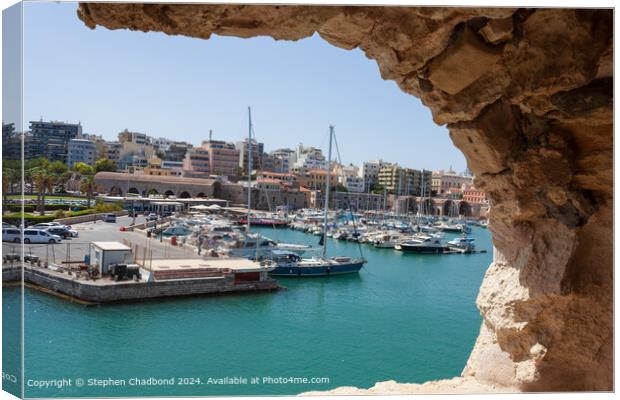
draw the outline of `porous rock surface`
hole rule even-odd
[[[120,4],[82,3],[77,13],[87,26],[150,31],[208,39],[212,34],[245,37],[267,35],[279,40],[299,40],[317,32],[326,41],[345,50],[358,47],[378,63],[382,78],[394,80],[402,90],[419,98],[431,109],[436,123],[447,124],[454,144],[465,154],[477,186],[486,191],[492,203],[490,218],[494,244],[494,260],[484,278],[477,301],[483,319],[480,334],[461,377],[418,385],[383,382],[370,389],[339,388],[333,394],[366,394],[453,392],[480,392],[498,390],[544,391],[565,390],[607,391],[612,389],[612,173],[612,11],[591,9],[435,8],[396,7]]]

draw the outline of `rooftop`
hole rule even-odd
[[[144,175],[128,174],[116,172],[100,172],[95,175],[95,179],[105,179],[116,180],[122,182],[153,182],[167,184],[185,184],[208,185],[212,185],[215,181],[214,179],[198,178],[192,178],[169,176]]]
[[[92,242],[93,246],[97,247],[103,250],[110,251],[131,251],[131,248],[119,242],[112,241],[106,242],[100,241],[102,242]]]
[[[243,258],[211,258],[197,259],[153,259],[152,262],[147,262],[147,269],[149,268],[153,271],[178,270],[183,270],[203,268],[229,269],[235,272],[253,272],[265,270],[265,267],[261,267],[259,263]]]

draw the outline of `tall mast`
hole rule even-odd
[[[332,147],[333,135],[334,131],[334,127],[330,124],[330,134],[328,152],[328,161],[326,179],[325,204],[324,228],[323,231],[323,257],[326,257],[327,251],[327,234],[328,216],[329,204],[330,182],[331,175],[330,172],[331,165]]]
[[[247,197],[248,201],[247,208],[247,221],[246,232],[249,233],[250,231],[250,225],[251,203],[251,185],[252,163],[252,128],[251,109],[252,108],[248,107],[248,118],[249,116],[248,125],[248,145],[247,149],[248,159],[247,165],[248,171],[248,188]]]

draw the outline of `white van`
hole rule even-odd
[[[12,227],[14,228],[3,228],[2,231],[2,241],[5,242],[13,242],[17,243],[21,242],[21,236],[20,231],[18,228]]]
[[[54,235],[44,230],[40,229],[24,229],[24,243],[48,243],[52,244],[61,242],[61,237],[57,235]]]

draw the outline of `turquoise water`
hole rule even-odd
[[[371,387],[376,382],[392,379],[403,382],[416,382],[451,377],[460,373],[473,346],[481,321],[474,303],[483,275],[492,258],[490,234],[486,229],[473,228],[478,247],[489,250],[487,254],[434,256],[404,254],[393,250],[375,249],[363,244],[364,255],[369,261],[359,275],[303,279],[279,279],[288,290],[272,293],[217,296],[86,307],[31,290],[26,290],[25,303],[26,320],[25,376],[27,380],[72,378],[72,385],[61,389],[26,387],[26,397],[75,396],[88,397],[101,396],[297,394],[304,391],[329,389],[341,386]],[[310,383],[208,384],[209,378],[262,377],[329,378],[329,383]],[[197,378],[192,385],[132,386],[128,381],[132,378]],[[319,238],[295,231],[265,229],[263,233],[283,241],[316,244]],[[358,255],[357,244],[330,240],[331,255]],[[75,379],[125,379],[119,386],[75,386]],[[2,296],[7,305],[19,304],[19,289],[6,288]]]

